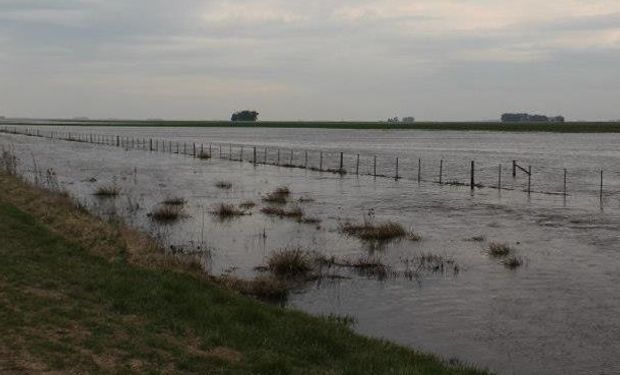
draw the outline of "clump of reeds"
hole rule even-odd
[[[120,189],[115,185],[104,185],[106,186],[101,186],[97,188],[94,194],[95,196],[100,197],[115,197],[119,195],[120,193]]]
[[[291,191],[286,187],[279,187],[272,192],[268,194],[264,197],[261,199],[265,202],[269,203],[282,204],[286,204]]]
[[[502,243],[492,242],[488,244],[488,253],[493,257],[499,258],[508,256],[511,252],[512,250],[510,246],[506,243]]]
[[[506,268],[511,269],[515,269],[523,265],[523,259],[519,257],[512,255],[502,261],[502,263]]]
[[[256,203],[252,201],[246,201],[241,203],[240,202],[239,207],[242,209],[246,210],[254,208],[256,205]]]
[[[230,204],[220,203],[215,209],[212,213],[222,219],[227,219],[235,217],[242,216],[246,214],[246,212],[242,210],[235,207],[234,205]]]
[[[267,263],[267,269],[275,275],[279,277],[298,277],[307,275],[308,273],[312,271],[313,262],[312,258],[307,251],[305,251],[299,248],[295,248],[291,249],[284,249],[272,253]]]
[[[162,204],[172,206],[182,206],[186,204],[187,202],[184,198],[180,197],[168,197],[170,198],[166,198],[162,203]]]
[[[148,215],[152,220],[163,223],[170,223],[176,221],[182,217],[182,211],[180,206],[162,205],[157,207]]]
[[[210,154],[206,152],[202,151],[197,154],[197,157],[202,160],[206,160],[211,159],[211,154]]]
[[[363,240],[370,241],[388,241],[397,238],[402,238],[408,234],[401,224],[390,222],[375,224],[368,222],[365,223],[360,225],[355,225],[348,223],[344,224],[341,228],[342,232],[348,235],[357,237]]]
[[[276,207],[263,207],[261,210],[262,213],[271,216],[278,216],[282,218],[286,217],[287,218],[293,218],[299,220],[303,218],[304,214],[303,210],[301,208],[297,207],[288,210]]]
[[[219,181],[214,185],[218,188],[223,189],[231,189],[232,187],[232,183],[225,181]]]

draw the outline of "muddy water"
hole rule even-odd
[[[336,270],[329,271],[348,277],[311,283],[293,292],[288,305],[317,314],[348,314],[357,318],[356,331],[385,338],[449,358],[456,358],[506,374],[620,373],[620,288],[620,252],[619,211],[611,205],[604,211],[570,196],[566,204],[561,197],[484,189],[471,194],[468,188],[350,176],[341,177],[316,172],[218,160],[201,161],[189,157],[19,136],[0,135],[2,144],[13,144],[24,169],[33,172],[33,157],[39,169],[53,168],[61,185],[99,214],[116,214],[141,227],[165,238],[170,244],[201,255],[210,272],[252,276],[273,250],[288,246],[299,246],[351,260],[372,254],[397,271],[407,270],[403,260],[427,252],[455,259],[460,272],[424,272],[412,279],[398,277],[381,280]],[[403,240],[376,247],[342,235],[337,226],[347,220],[360,222],[371,209],[376,221],[393,220],[422,235],[421,242]],[[319,225],[301,224],[291,220],[267,217],[260,213],[261,196],[284,184],[292,190],[292,206],[300,206],[308,215],[322,220]],[[173,226],[154,225],[146,215],[164,198],[178,195],[187,199],[186,218]],[[222,222],[209,213],[218,202],[236,203],[252,199],[258,206],[247,216]],[[508,242],[525,264],[512,271],[484,251],[490,241]],[[122,189],[120,198],[101,201],[91,195],[97,186],[115,182]],[[613,139],[599,149],[602,154],[582,162],[584,167],[599,160],[619,157],[604,149],[614,143]],[[230,191],[217,188],[214,183],[224,180],[233,183]],[[484,242],[467,240],[479,235],[486,237]]]

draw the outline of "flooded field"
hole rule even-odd
[[[336,266],[324,270],[327,276],[297,287],[286,304],[312,313],[354,316],[357,331],[495,370],[502,374],[620,373],[620,327],[620,206],[614,191],[617,177],[612,172],[620,160],[620,135],[577,135],[403,131],[395,132],[326,130],[85,128],[69,130],[139,137],[158,137],[172,141],[215,142],[378,155],[387,161],[399,154],[404,172],[412,174],[418,158],[451,160],[460,168],[474,158],[483,168],[515,159],[552,175],[544,184],[560,184],[563,167],[573,171],[574,193],[568,197],[484,188],[471,192],[468,187],[443,185],[411,179],[398,180],[335,174],[223,160],[202,160],[187,156],[14,135],[0,134],[0,144],[13,146],[23,168],[31,175],[57,182],[97,214],[117,216],[162,238],[173,250],[200,255],[207,270],[214,274],[228,273],[251,278],[274,250],[299,247],[350,262],[362,259],[380,260],[391,272],[379,276]],[[415,241],[408,237],[385,243],[367,242],[342,232],[344,225],[364,223],[394,221],[421,238]],[[300,211],[307,220],[265,215],[261,209],[273,206],[262,199],[282,185],[291,189],[290,197],[282,209]],[[149,216],[169,198],[185,199],[182,220],[169,225],[156,222]],[[212,213],[222,203],[238,205],[251,201],[257,206],[245,208],[246,215],[223,220]],[[493,243],[506,244],[519,264],[513,267],[489,251]],[[603,211],[597,195],[599,169],[611,171]],[[117,186],[120,195],[114,198],[95,197],[98,187]],[[418,267],[416,261],[424,257],[442,260],[441,267]],[[56,174],[48,178],[47,169]]]

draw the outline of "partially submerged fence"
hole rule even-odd
[[[530,165],[524,165],[515,160],[491,165],[462,160],[456,161],[403,158],[329,151],[301,150],[297,149],[224,143],[212,143],[182,142],[164,139],[89,133],[65,132],[17,127],[2,127],[0,132],[77,142],[112,146],[122,148],[183,155],[204,159],[213,158],[252,163],[256,165],[272,165],[290,168],[298,168],[342,175],[371,176],[379,178],[403,179],[476,189],[488,188],[500,191],[505,190],[523,191],[528,194],[532,193],[567,196],[579,194],[599,199],[602,208],[605,200],[620,193],[620,172],[585,169],[572,169],[541,167],[537,168]]]

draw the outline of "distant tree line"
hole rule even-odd
[[[398,116],[396,116],[392,118],[388,118],[387,121],[389,123],[400,123],[398,122],[407,123],[413,123],[415,122],[415,118],[412,116],[406,116],[401,119],[403,120],[400,120]]]
[[[543,115],[533,115],[525,113],[504,113],[501,117],[501,121],[505,123],[530,123],[541,122],[539,123],[548,122],[559,122],[557,123],[565,122],[565,118],[562,116],[556,116],[550,117]]]
[[[247,110],[241,110],[243,111],[238,111],[233,113],[231,117],[231,121],[257,121],[259,113],[255,111]]]

